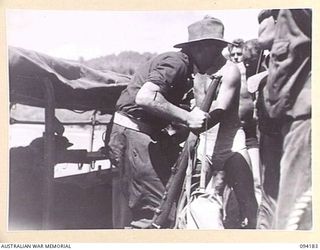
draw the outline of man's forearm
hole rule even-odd
[[[210,112],[209,113],[210,118],[208,120],[207,125],[208,129],[214,126],[218,123],[221,122],[224,117],[225,113],[225,110],[221,109],[216,109]]]
[[[225,115],[225,110],[221,109],[216,109],[210,112],[209,111],[209,116],[206,122],[206,124],[203,128],[199,129],[196,129],[192,131],[195,133],[201,133],[207,130],[208,130],[213,127],[220,122],[221,122]]]
[[[146,82],[138,92],[135,99],[136,104],[140,106],[148,112],[163,119],[165,119],[170,122],[174,122],[182,124],[187,126],[192,129],[196,129],[202,127],[207,116],[207,114],[196,107],[191,111],[189,112],[171,103],[161,94],[159,86],[150,82]]]
[[[153,99],[148,102],[147,105],[143,105],[143,108],[149,112],[159,117],[167,120],[176,122],[181,123],[186,125],[187,123],[187,117],[189,112],[174,105],[167,101],[160,92],[156,92]]]

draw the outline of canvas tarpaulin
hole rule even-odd
[[[110,71],[103,72],[86,66],[78,62],[56,58],[36,52],[20,48],[13,47],[9,47],[9,76],[10,102],[40,107],[45,107],[44,92],[44,82],[46,78],[49,78],[53,85],[56,104],[56,108],[61,108],[75,110],[99,110],[103,112],[110,113],[114,111],[115,104],[122,90],[126,87],[131,77]]]

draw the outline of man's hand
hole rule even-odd
[[[188,113],[187,120],[187,126],[192,129],[199,129],[204,127],[206,119],[208,119],[208,113],[202,111],[197,107],[195,107],[192,111]]]

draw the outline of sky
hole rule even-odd
[[[242,38],[245,40],[252,39],[257,37],[258,27],[257,16],[260,10],[252,9],[248,10],[230,10],[182,11],[71,11],[37,10],[6,10],[7,44],[10,46],[14,46],[37,51],[52,56],[61,58],[77,60],[82,57],[86,60],[110,54],[117,54],[123,51],[130,51],[158,53],[169,51],[175,51],[173,45],[187,41],[188,37],[187,26],[196,21],[202,19],[205,15],[209,15],[218,18],[224,23],[225,29],[225,39],[229,41],[238,38]]]

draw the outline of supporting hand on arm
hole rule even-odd
[[[135,100],[138,105],[142,107],[148,112],[152,113],[152,114],[172,122],[177,122],[185,125],[190,128],[195,129],[203,127],[208,113],[201,111],[198,107],[189,112],[174,105],[166,100],[160,92],[160,87],[152,82],[146,82],[138,92]]]

